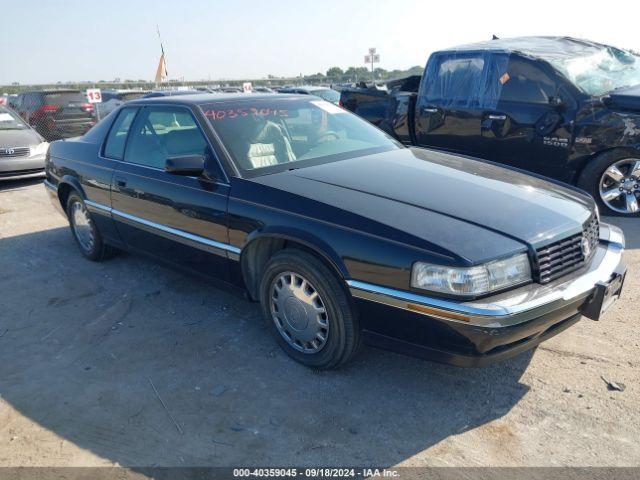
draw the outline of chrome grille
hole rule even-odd
[[[29,156],[30,152],[30,147],[0,147],[0,158],[4,158],[21,157]]]
[[[583,232],[566,238],[536,250],[536,263],[537,281],[540,283],[547,283],[579,268],[588,263],[595,254],[599,240],[599,223],[597,218],[593,215],[583,226]]]

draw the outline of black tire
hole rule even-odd
[[[286,249],[276,253],[268,262],[265,267],[260,286],[260,300],[264,319],[277,342],[290,357],[302,364],[317,369],[332,369],[347,363],[358,352],[360,345],[360,332],[356,313],[342,283],[335,274],[316,257],[304,251],[295,249]],[[285,272],[292,272],[302,276],[314,287],[321,299],[327,314],[328,330],[326,341],[319,351],[312,353],[302,352],[293,347],[280,331],[272,315],[271,299],[275,281]]]
[[[103,239],[92,218],[82,198],[75,191],[69,194],[67,201],[66,211],[73,237],[79,249],[83,256],[92,261],[102,261],[108,259],[116,253],[116,249],[106,244]],[[91,245],[87,246],[86,243],[81,240],[75,220],[74,212],[74,208],[80,208],[88,214],[88,225],[92,238]]]
[[[619,161],[625,159],[635,159],[640,160],[640,156],[637,151],[633,152],[625,150],[611,150],[601,154],[589,161],[578,179],[577,186],[588,192],[595,200],[602,215],[608,215],[626,217],[636,217],[640,216],[640,211],[633,213],[627,213],[619,212],[608,207],[601,197],[600,192],[600,182],[604,173],[610,166]]]

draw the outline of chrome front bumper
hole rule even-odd
[[[472,326],[491,328],[511,327],[537,318],[591,296],[597,284],[608,282],[621,264],[625,245],[623,232],[617,227],[606,224],[601,224],[598,249],[590,264],[575,272],[544,285],[532,283],[504,293],[474,301],[462,302],[442,298],[425,296],[411,292],[397,290],[353,280],[347,281],[352,296],[446,321]]]
[[[44,154],[39,156],[11,157],[6,157],[0,158],[0,179],[6,180],[22,178],[30,178],[43,175],[45,166],[45,158]]]

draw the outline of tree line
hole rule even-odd
[[[417,65],[405,70],[397,69],[391,70],[387,70],[383,68],[375,68],[372,74],[371,70],[365,67],[357,67],[351,66],[344,70],[337,66],[331,67],[324,74],[320,72],[310,75],[301,75],[301,78],[307,83],[353,83],[363,81],[367,82],[394,79],[414,75],[422,75],[424,68],[423,66]]]

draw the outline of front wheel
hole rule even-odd
[[[66,210],[72,232],[75,240],[82,254],[87,258],[93,261],[101,261],[111,256],[115,251],[113,248],[105,244],[83,200],[76,192],[69,194]]]
[[[287,354],[297,361],[307,366],[320,369],[334,368],[348,362],[358,350],[360,335],[356,316],[346,292],[340,281],[332,271],[314,256],[301,250],[286,249],[275,254],[266,265],[260,287],[260,297],[263,315],[276,340]]]
[[[640,159],[621,152],[611,151],[599,156],[587,165],[578,182],[578,186],[589,192],[596,200],[603,214],[632,217],[640,216]]]

